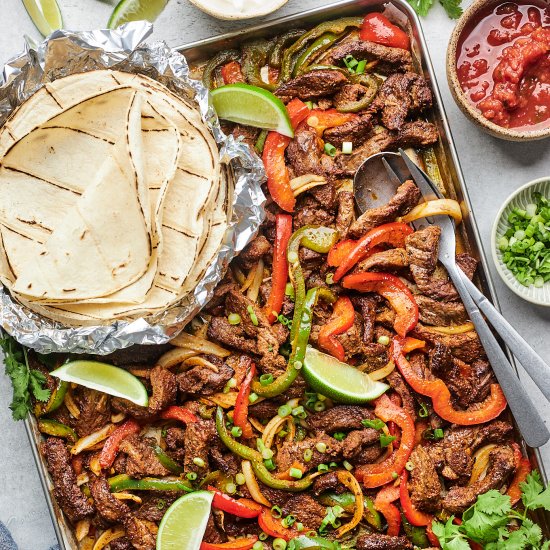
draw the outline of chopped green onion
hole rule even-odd
[[[198,457],[194,457],[193,459],[193,463],[197,466],[202,468],[205,466],[205,462],[202,458]]]
[[[303,456],[305,462],[309,462],[311,460],[313,453],[314,452],[310,449],[306,449]]]
[[[304,407],[300,405],[292,409],[292,416],[294,416],[302,419],[306,417],[306,413]]]
[[[242,429],[240,427],[236,426],[234,426],[231,430],[231,432],[232,436],[236,438],[241,437],[242,433]]]
[[[294,515],[288,514],[282,521],[282,523],[283,527],[287,528],[291,526],[295,523],[296,519]]]
[[[247,313],[248,312],[253,325],[258,326],[259,323],[258,320],[257,316],[252,306],[253,305],[248,305],[247,309]]]
[[[363,60],[359,61],[355,69],[355,73],[358,74],[363,74],[365,71],[367,60]]]
[[[284,417],[289,416],[292,412],[292,408],[287,404],[280,406],[278,410],[278,414],[280,417]]]
[[[327,445],[323,442],[317,442],[315,446],[318,452],[323,453],[325,453],[327,448]]]
[[[380,430],[384,428],[385,424],[382,420],[378,419],[371,420],[369,419],[364,419],[360,422],[364,427],[373,428],[373,429]]]
[[[329,471],[329,469],[328,465],[324,464],[319,464],[317,470],[320,472],[325,472]]]
[[[255,542],[252,547],[252,550],[263,550],[264,548],[264,547],[263,543],[259,540]],[[267,539],[267,534],[266,537]]]
[[[258,400],[259,396],[255,393],[251,393],[249,396],[249,403],[252,404],[256,402]]]
[[[405,466],[406,470],[411,471],[414,469],[414,464],[410,461],[408,461]]]
[[[380,434],[380,445],[383,449],[384,448],[390,445],[396,438],[395,436],[389,436],[385,434]]]
[[[186,478],[191,481],[193,481],[197,479],[197,473],[193,472],[190,472],[186,474]]]
[[[313,102],[311,101],[306,101],[305,104],[310,110],[313,109]]]
[[[346,460],[344,460],[342,464],[347,471],[351,471],[353,469],[353,465]]]
[[[435,428],[433,433],[434,435],[434,439],[441,439],[444,437],[444,433],[443,429],[439,428]]]
[[[526,210],[526,216],[529,218],[531,218],[535,216],[537,212],[537,205],[533,203],[529,203],[526,207],[525,212]]]
[[[285,540],[281,538],[277,538],[273,540],[272,544],[273,550],[285,550],[287,546],[287,544]]]
[[[305,528],[304,527],[303,523],[299,522],[295,524],[297,525],[295,526],[297,531],[301,531]]]
[[[385,335],[383,335],[378,338],[378,343],[383,345],[385,346],[389,345],[390,341],[390,340],[389,336]]]
[[[272,374],[262,374],[259,379],[262,386],[266,386],[272,383],[274,379]]]
[[[262,541],[263,541],[267,540],[268,536],[267,533],[266,533],[262,531],[258,536],[258,538]]]
[[[392,472],[392,477],[393,479],[397,479],[398,477],[398,476],[397,472],[393,471],[395,472]]]
[[[303,473],[300,469],[296,468],[290,468],[289,473],[290,477],[297,479],[301,479],[303,475]]]
[[[348,141],[344,141],[342,144],[342,153],[345,154],[351,154],[353,149],[353,143]]]
[[[246,480],[244,474],[240,472],[235,476],[236,483],[239,485],[241,485],[245,484]]]
[[[326,154],[332,157],[334,157],[336,154],[337,150],[335,146],[329,143],[325,143],[324,150]]]
[[[314,411],[319,412],[321,412],[325,410],[326,406],[322,401],[316,401],[313,406]]]
[[[335,462],[330,462],[329,464],[329,468],[337,468],[338,466],[339,465]]]
[[[232,313],[228,315],[228,321],[230,325],[236,325],[240,324],[241,320],[241,316],[239,314],[235,313]]]
[[[295,293],[293,285],[290,282],[286,284],[285,291],[285,295],[289,297],[292,300],[296,299],[295,298]]]
[[[227,483],[225,486],[225,491],[229,494],[231,495],[236,493],[237,488],[235,484],[233,483]]]
[[[343,60],[345,65],[349,69],[353,72],[353,69],[357,66],[359,62],[354,58],[354,56],[350,54],[350,55],[345,56]]]
[[[276,469],[276,466],[272,458],[271,459],[265,460],[264,461],[264,466],[270,471],[272,471]]]
[[[418,416],[421,418],[425,418],[429,416],[429,411],[426,404],[424,403],[420,403],[420,409],[418,413]]]
[[[278,506],[273,506],[271,509],[271,514],[276,518],[280,518],[282,515],[282,511],[280,507]]]
[[[328,273],[326,276],[325,281],[327,285],[331,285],[334,283],[333,279],[334,277],[334,273]]]
[[[346,438],[346,434],[343,432],[335,432],[333,435],[334,438],[338,441],[342,441]]]

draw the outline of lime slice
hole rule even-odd
[[[286,107],[280,99],[270,92],[259,87],[241,83],[234,83],[216,88],[211,93],[213,106],[217,113],[219,118],[245,125],[276,131],[288,137],[293,137],[294,133]]]
[[[389,389],[388,385],[381,382],[372,380],[368,375],[345,363],[312,347],[308,346],[306,352],[304,363],[302,370],[306,380],[314,390],[340,403],[353,404],[359,404],[371,401],[381,395]]]
[[[51,372],[51,375],[67,382],[73,382],[91,389],[93,389],[118,397],[126,399],[138,405],[146,407],[148,404],[148,395],[145,386],[141,383],[139,379],[124,369],[108,364],[100,362],[84,360],[76,360],[67,363],[55,370]]]
[[[22,0],[25,7],[28,13],[36,27],[43,36],[46,36],[50,34],[54,31],[62,28],[63,24],[60,10],[56,0]]]
[[[130,21],[145,20],[153,22],[163,10],[168,2],[168,0],[121,0],[114,9],[108,22],[108,28],[114,29],[121,25]]]
[[[210,511],[213,494],[206,491],[197,491],[185,495],[174,502],[167,510],[160,524],[157,535],[156,550],[199,550],[206,528]]]

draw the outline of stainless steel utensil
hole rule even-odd
[[[514,371],[502,348],[477,307],[461,277],[462,272],[455,263],[456,248],[455,223],[449,216],[436,216],[437,224],[441,229],[438,260],[444,265],[460,296],[471,321],[474,325],[482,342],[489,361],[506,397],[517,424],[525,440],[530,446],[538,447],[550,440],[550,434],[536,407]],[[386,170],[391,183],[388,187],[398,186],[407,179],[413,179],[425,197],[443,197],[436,187],[428,178],[409,158],[401,148],[399,154],[383,155],[378,155],[380,163]],[[372,198],[383,195],[382,191],[374,188],[374,179],[368,178],[369,193]],[[354,181],[354,189],[366,191],[368,187],[360,181]],[[365,178],[366,173],[360,169],[357,179]],[[357,197],[358,204],[369,202]],[[428,217],[426,223],[436,223]],[[399,155],[400,161],[396,160]]]

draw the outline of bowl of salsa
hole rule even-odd
[[[550,3],[544,0],[527,0],[523,2],[496,2],[492,0],[478,0],[469,7],[458,22],[450,41],[447,56],[447,74],[451,90],[457,103],[466,115],[493,135],[504,139],[521,141],[539,139],[550,136]]]

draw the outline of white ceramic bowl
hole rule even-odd
[[[219,19],[226,20],[241,20],[264,16],[269,14],[277,10],[287,3],[288,0],[241,0],[241,3],[246,6],[246,10],[238,9],[238,7],[232,4],[232,0],[190,0],[190,2],[203,11],[208,14]]]
[[[498,247],[498,242],[501,236],[505,233],[509,226],[507,219],[509,214],[513,208],[518,207],[524,209],[526,205],[532,202],[532,196],[534,192],[539,192],[546,197],[550,197],[550,177],[543,177],[527,183],[518,189],[508,197],[499,211],[493,225],[491,241],[492,255],[497,271],[504,282],[515,294],[529,302],[539,305],[550,306],[550,281],[546,282],[541,288],[537,288],[533,285],[527,287],[521,284],[502,261],[502,254]]]

